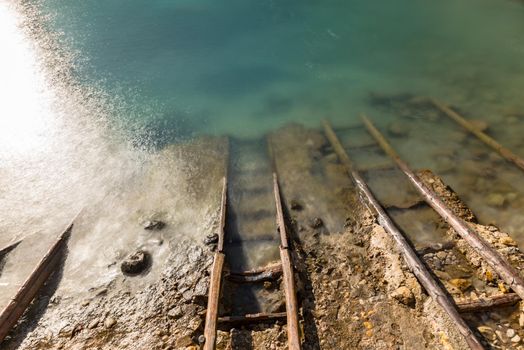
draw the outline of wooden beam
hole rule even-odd
[[[230,281],[237,283],[255,283],[274,280],[280,277],[283,274],[282,265],[277,265],[262,269],[248,271],[238,272],[232,272],[228,273],[225,277]]]
[[[74,219],[59,236],[17,292],[0,314],[0,342],[2,342],[24,313],[46,281],[59,265],[66,242],[73,228]],[[74,217],[76,221],[79,214]]]
[[[205,350],[214,350],[216,345],[217,322],[218,316],[219,301],[221,288],[222,274],[223,267],[225,258],[225,254],[219,252],[215,252],[213,265],[212,268],[211,279],[209,292],[204,333],[205,340],[204,347]]]
[[[482,312],[494,309],[494,308],[511,306],[514,305],[522,299],[515,293],[509,293],[507,294],[503,294],[486,297],[481,298],[473,300],[457,301],[456,304],[458,308],[460,313],[469,313]]]
[[[370,133],[381,147],[395,162],[401,171],[403,171],[410,181],[428,204],[474,249],[521,298],[524,298],[524,281],[517,271],[509,263],[509,262],[484,240],[479,233],[466,224],[461,218],[454,214],[452,210],[441,200],[437,194],[427,187],[400,157],[383,136],[367,117],[363,116],[362,120]]]
[[[218,321],[219,323],[242,324],[247,324],[252,323],[272,321],[280,319],[285,319],[287,315],[286,312],[282,312],[278,313],[265,313],[249,314],[241,316],[224,316],[219,318]]]
[[[458,113],[443,103],[435,99],[430,98],[431,103],[438,109],[444,113],[447,116],[466,129],[487,145],[499,153],[502,157],[511,162],[522,170],[524,170],[524,160],[507,148],[503,146],[494,139],[486,134],[480,130]]]
[[[294,273],[289,246],[289,239],[286,230],[282,207],[278,178],[278,177],[275,171],[273,174],[273,183],[275,200],[277,212],[277,226],[280,233],[281,242],[280,251],[281,262],[283,271],[283,277],[286,302],[287,323],[288,341],[288,348],[291,350],[296,350],[300,349],[300,342],[298,316],[298,306],[296,296],[294,277]]]
[[[333,148],[355,184],[359,192],[360,197],[370,210],[376,214],[378,222],[390,235],[396,243],[408,267],[417,278],[427,292],[443,309],[454,323],[457,330],[461,333],[469,347],[474,350],[485,349],[480,342],[459,314],[453,303],[446,292],[433,276],[422,262],[404,236],[399,230],[377,200],[359,173],[353,165],[349,157],[329,123],[325,120],[323,123],[326,135]]]
[[[226,221],[227,199],[227,191],[228,185],[227,176],[224,176],[222,180],[223,187],[222,188],[221,202],[219,231],[218,233],[219,237],[217,249],[219,253],[224,251],[224,245],[225,225]]]

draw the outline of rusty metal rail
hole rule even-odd
[[[451,209],[441,200],[437,194],[427,187],[400,157],[376,127],[371,122],[367,117],[363,116],[363,121],[371,135],[374,137],[385,153],[393,159],[399,168],[407,177],[428,204],[469,244],[518,295],[524,299],[524,281],[516,269],[512,267],[506,259],[502,256],[482,238],[480,234],[459,217],[453,213]]]
[[[474,135],[480,140],[500,154],[504,158],[515,165],[522,170],[524,170],[524,159],[523,159],[507,148],[503,146],[494,139],[483,132],[476,127],[457,112],[452,109],[436,99],[430,98],[430,102],[438,109],[451,119]]]
[[[429,271],[404,236],[399,230],[377,200],[360,174],[353,165],[347,153],[340,142],[328,121],[323,122],[325,133],[330,143],[358,189],[360,196],[369,209],[376,214],[379,223],[391,236],[395,241],[401,252],[407,265],[423,286],[431,297],[437,302],[448,315],[464,338],[470,348],[476,350],[484,348],[478,339],[468,326],[459,313],[453,302],[446,292]]]
[[[80,213],[75,216],[75,218],[59,236],[26,280],[0,314],[0,342],[2,342],[21,317],[50,276],[58,267],[63,255],[67,240],[72,230],[74,222]]]
[[[224,240],[226,220],[228,181],[224,176],[221,203],[220,228],[218,244],[212,268],[204,333],[205,341],[204,350],[214,350],[216,346],[216,337],[218,324],[243,324],[273,321],[285,318],[287,322],[288,334],[288,349],[293,350],[300,350],[300,343],[298,313],[292,259],[283,213],[277,174],[273,171],[273,188],[277,213],[276,220],[281,243],[279,248],[281,261],[279,265],[237,273],[232,272],[223,273],[226,256],[224,250]],[[285,295],[286,313],[267,313],[249,314],[237,316],[225,316],[219,317],[218,313],[222,282],[224,277],[236,283],[257,283],[269,279],[282,275]]]

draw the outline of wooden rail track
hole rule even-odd
[[[26,280],[0,314],[0,342],[2,342],[16,324],[50,276],[58,267],[63,255],[67,240],[72,230],[74,222],[80,213],[75,216],[75,218],[59,236]],[[17,245],[21,242],[16,242],[15,245]]]
[[[293,266],[289,242],[285,225],[279,188],[277,174],[273,171],[273,189],[277,214],[276,219],[278,231],[280,238],[280,264],[265,268],[242,272],[232,272],[224,273],[224,264],[226,256],[224,249],[227,205],[228,201],[228,179],[224,176],[221,203],[220,225],[219,240],[212,267],[204,333],[205,341],[204,350],[214,350],[216,346],[216,337],[218,324],[249,324],[259,322],[270,322],[286,318],[288,331],[288,348],[292,350],[300,350],[300,343],[298,313],[298,307],[296,297]],[[286,312],[249,314],[237,316],[218,316],[223,277],[236,283],[254,283],[274,278],[279,275],[283,275],[283,283],[285,295]]]
[[[394,223],[377,200],[360,174],[353,165],[347,153],[335,133],[329,122],[323,121],[324,129],[327,137],[335,152],[346,169],[348,174],[355,184],[359,192],[361,198],[371,211],[375,213],[379,223],[391,236],[397,244],[401,252],[408,267],[417,278],[428,293],[442,308],[448,315],[471,349],[484,349],[484,347],[460,315],[454,303],[443,288],[433,276],[418,256],[407,240]]]
[[[507,148],[503,146],[494,139],[480,130],[457,112],[443,103],[435,99],[431,98],[428,100],[439,110],[451,119],[474,135],[480,140],[500,154],[504,158],[515,165],[522,170],[524,170],[524,159],[523,159]]]
[[[408,178],[415,188],[422,196],[427,203],[486,261],[501,278],[506,283],[513,289],[520,298],[524,298],[524,281],[516,269],[513,268],[506,259],[502,256],[482,238],[480,234],[459,217],[440,199],[438,195],[425,185],[420,179],[399,156],[386,139],[367,117],[363,115],[362,120],[369,132],[375,139],[384,152],[395,162],[398,167]]]

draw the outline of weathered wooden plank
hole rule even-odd
[[[494,308],[510,306],[514,305],[522,299],[515,293],[509,293],[507,294],[502,294],[488,297],[484,297],[477,299],[473,300],[457,301],[456,304],[458,308],[460,313],[471,313],[488,311],[494,309]]]
[[[218,316],[218,311],[222,277],[222,272],[225,258],[225,254],[217,251],[214,256],[214,260],[212,268],[211,278],[206,315],[204,334],[205,339],[204,350],[214,350],[216,345],[217,322]]]
[[[434,99],[430,99],[433,105],[451,119],[466,129],[480,140],[500,154],[504,158],[514,164],[522,170],[524,170],[524,160],[507,148],[503,146],[494,139],[486,134],[480,130],[458,113],[443,103]]]
[[[236,272],[231,272],[226,275],[226,278],[230,281],[237,283],[254,283],[274,280],[278,278],[282,275],[283,271],[281,265],[275,265],[267,268],[260,269],[248,271]]]
[[[217,248],[218,252],[224,252],[224,243],[225,227],[226,221],[227,199],[227,193],[228,183],[227,176],[224,176],[222,180],[223,185],[222,190],[220,211],[220,224],[218,233],[219,237]]]
[[[3,341],[10,331],[13,328],[49,277],[58,266],[61,260],[65,245],[73,227],[74,219],[59,236],[35,268],[0,314],[0,342]],[[79,213],[75,218],[78,217]]]
[[[377,141],[386,154],[388,154],[405,174],[427,203],[458,233],[497,273],[521,298],[524,298],[524,281],[517,271],[509,263],[506,259],[502,256],[482,238],[480,234],[469,226],[449,208],[446,205],[432,190],[427,187],[400,157],[383,136],[367,117],[363,116],[363,121],[369,132]]]
[[[281,319],[285,319],[287,316],[287,312],[282,312],[278,313],[265,313],[249,314],[241,316],[224,316],[219,318],[218,321],[219,323],[234,324],[245,324],[261,322],[272,321]]]
[[[398,229],[391,219],[379,203],[359,173],[353,165],[349,157],[329,123],[325,121],[323,122],[325,133],[334,150],[358,189],[361,198],[371,211],[376,213],[379,224],[389,233],[396,243],[408,267],[417,278],[428,293],[443,309],[454,323],[458,331],[462,334],[470,348],[475,350],[484,348],[480,342],[459,314],[457,310],[445,291],[422,262],[404,236]]]

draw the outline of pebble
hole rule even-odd
[[[145,230],[160,230],[165,227],[165,223],[161,221],[149,220],[147,220],[142,224]]]
[[[461,291],[463,292],[468,289],[471,285],[471,282],[465,279],[458,278],[456,279],[452,279],[448,282],[451,284],[456,287]]]
[[[391,294],[392,297],[400,302],[405,305],[411,305],[414,303],[415,299],[413,294],[410,289],[404,286],[402,286],[398,288]]]
[[[99,323],[99,319],[95,319],[93,320],[88,324],[88,328],[90,329],[94,329]]]
[[[506,200],[505,196],[499,193],[490,193],[486,198],[486,202],[489,206],[496,207],[503,207],[506,201]]]
[[[520,327],[524,327],[524,313],[520,313],[519,319],[519,323]]]
[[[506,336],[509,338],[510,338],[514,337],[516,333],[515,330],[514,330],[510,328],[510,330],[509,328],[506,332]]]
[[[521,341],[521,337],[519,335],[515,335],[515,336],[511,338],[511,342],[515,343],[519,343]]]
[[[216,234],[212,234],[205,237],[204,242],[205,245],[212,245],[218,243],[219,239],[219,235],[215,233]]]
[[[182,307],[181,309],[180,305],[169,310],[167,314],[168,316],[169,317],[174,318],[178,318],[182,316],[183,314]]]
[[[110,328],[114,326],[117,322],[114,318],[110,317],[106,318],[104,322],[104,326],[107,328]]]

